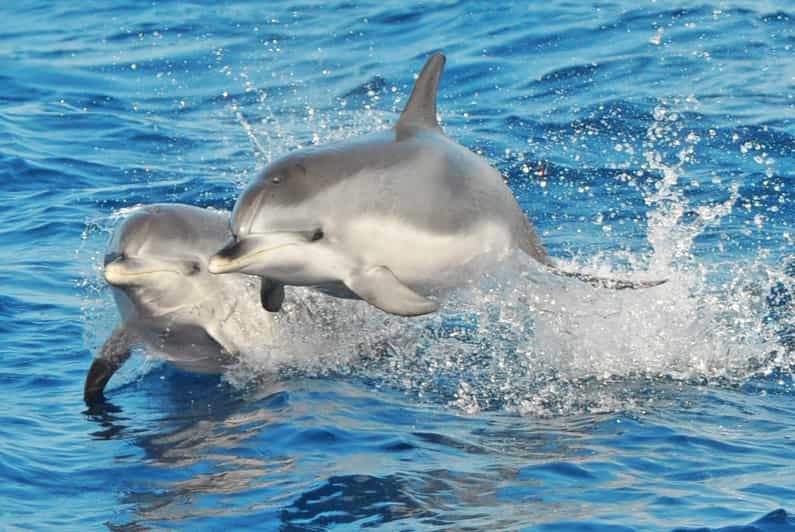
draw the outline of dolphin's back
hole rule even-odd
[[[540,261],[546,261],[546,254],[532,226],[500,174],[483,159],[447,137],[439,130],[419,128],[406,137],[390,130],[352,140],[304,150],[281,159],[266,168],[255,185],[258,190],[256,196],[266,195],[270,209],[261,209],[259,214],[278,216],[273,207],[304,211],[308,219],[320,212],[332,212],[336,215],[325,223],[336,223],[342,218],[355,218],[372,214],[380,217],[392,215],[429,232],[440,234],[466,234],[475,225],[487,219],[508,228],[516,246]]]

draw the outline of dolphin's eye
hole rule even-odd
[[[321,229],[317,229],[313,234],[311,238],[311,241],[317,241],[323,238],[324,237],[324,233]]]

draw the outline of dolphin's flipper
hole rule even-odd
[[[570,272],[554,269],[553,273],[564,276],[574,278],[598,288],[603,288],[615,290],[634,289],[641,289],[650,288],[667,283],[668,279],[648,281],[632,281],[600,277],[588,274],[576,272]]]
[[[414,128],[439,128],[436,113],[436,103],[438,87],[444,65],[446,60],[444,54],[440,52],[434,54],[429,58],[415,83],[411,96],[395,127],[398,132],[410,130]]]
[[[228,340],[221,327],[216,324],[212,325],[208,324],[203,327],[204,331],[212,340],[218,344],[225,354],[231,357],[235,357],[239,354],[238,350],[234,347],[234,343]]]
[[[356,294],[369,303],[389,313],[404,316],[415,316],[435,312],[440,307],[437,303],[418,294],[398,280],[391,270],[384,266],[376,266],[352,276],[345,284]]]
[[[84,386],[84,401],[88,404],[93,404],[99,402],[103,399],[103,390],[112,376],[126,361],[130,356],[132,346],[137,342],[137,337],[125,328],[123,324],[116,327],[109,338],[104,343],[99,354],[94,360],[87,373]]]
[[[284,298],[284,285],[280,283],[267,279],[263,278],[261,282],[260,293],[260,298],[262,306],[266,311],[272,312],[276,312],[280,311]]]

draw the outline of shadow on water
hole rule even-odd
[[[112,388],[101,402],[87,406],[83,413],[88,420],[99,425],[101,430],[91,433],[92,437],[99,440],[119,439],[139,434],[149,421],[157,420],[162,427],[171,429],[183,425],[189,425],[201,419],[223,419],[235,411],[243,402],[239,395],[223,384],[218,376],[194,374],[180,370],[168,364],[162,364],[135,380]],[[125,409],[132,411],[144,407],[146,416],[142,419],[124,415],[125,407],[120,406],[121,402],[130,403]]]
[[[410,480],[400,475],[392,475],[381,477],[366,475],[331,476],[323,485],[303,493],[280,513],[283,530],[296,530],[300,529],[323,530],[332,525],[351,524],[355,523],[360,526],[379,526],[393,521],[415,518],[431,517],[433,513],[422,503],[408,486]]]
[[[220,377],[189,374],[165,364],[132,383],[113,389],[110,400],[89,407],[83,412],[87,419],[99,428],[91,433],[92,439],[124,442],[125,446],[116,451],[119,460],[131,455],[129,445],[141,455],[138,475],[125,484],[125,490],[118,494],[120,508],[129,511],[120,513],[115,523],[107,523],[112,529],[131,530],[145,522],[170,522],[181,519],[224,514],[223,505],[212,504],[204,509],[207,500],[255,489],[263,489],[275,476],[284,475],[291,467],[293,458],[278,451],[268,453],[253,442],[266,426],[283,421],[281,413],[289,403],[289,391],[278,383],[260,388],[254,396],[246,396],[221,382]]]
[[[102,429],[91,433],[92,437],[99,440],[105,440],[116,439],[124,436],[130,419],[123,415],[123,409],[110,401],[105,400],[89,405],[83,414],[86,415],[88,420],[100,426]]]
[[[467,500],[467,493],[487,490],[501,475],[466,473],[468,457],[487,458],[487,451],[472,439],[466,422],[455,431],[450,424],[443,433],[432,430],[416,431],[416,422],[449,424],[458,418],[449,412],[408,405],[390,396],[339,381],[307,378],[263,384],[244,390],[234,390],[212,377],[198,377],[163,365],[140,379],[140,386],[128,385],[115,389],[113,399],[86,409],[84,413],[99,429],[90,434],[97,440],[125,442],[116,454],[120,460],[131,454],[130,446],[142,453],[135,475],[118,495],[119,513],[108,525],[111,529],[130,530],[190,522],[200,526],[204,519],[222,517],[248,524],[255,515],[272,524],[279,523],[285,529],[319,529],[336,524],[378,525],[400,520],[436,520],[442,493],[454,500]],[[460,457],[460,463],[449,463],[449,469],[430,459],[423,465],[412,465],[421,454],[430,453],[442,456],[449,451]],[[349,409],[368,413],[359,419],[351,419]],[[236,508],[230,509],[227,500],[234,495]],[[550,441],[539,438],[539,446],[548,447]]]
[[[695,528],[675,528],[674,532],[785,532],[795,529],[795,517],[783,509],[777,509],[752,522],[744,526],[732,526],[716,528],[709,528],[705,527]]]

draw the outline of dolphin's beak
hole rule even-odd
[[[146,276],[162,273],[168,273],[185,276],[190,275],[195,272],[196,262],[187,260],[173,261],[167,261],[149,259],[145,260],[129,257],[118,257],[105,264],[104,271],[104,277],[107,283],[113,286],[119,287],[132,285],[137,283]]]
[[[223,248],[211,257],[208,262],[208,271],[213,274],[220,274],[232,271],[236,271],[238,268],[237,264],[242,255],[241,250],[241,242],[233,238],[229,238],[226,242]]]
[[[117,258],[106,263],[104,267],[104,277],[107,283],[113,286],[120,286],[128,284],[129,279],[127,279],[127,269],[123,259]]]
[[[314,233],[310,231],[284,231],[250,235],[236,239],[231,239],[227,241],[225,246],[209,259],[208,266],[208,272],[215,274],[245,271],[265,257],[270,258],[270,253],[278,249],[310,242]]]

